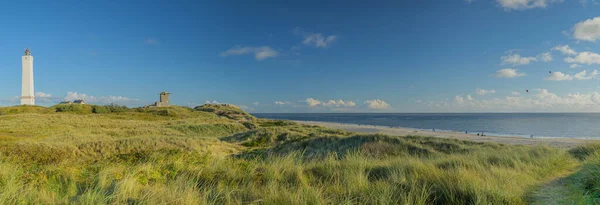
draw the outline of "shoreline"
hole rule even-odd
[[[561,148],[571,148],[589,143],[595,143],[600,141],[595,140],[572,138],[562,138],[540,137],[528,138],[521,136],[492,136],[488,135],[484,136],[478,136],[475,134],[467,134],[459,132],[448,131],[446,130],[433,132],[433,131],[400,127],[395,127],[371,125],[363,125],[333,122],[311,121],[300,121],[294,120],[294,122],[307,125],[316,125],[345,130],[346,131],[364,133],[378,133],[396,136],[404,136],[411,135],[429,137],[435,137],[483,142],[490,142],[517,145],[527,145],[532,146],[539,145],[543,145]]]

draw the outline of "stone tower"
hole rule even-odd
[[[21,105],[35,105],[34,92],[33,66],[33,56],[31,56],[29,49],[26,49],[25,52],[24,56],[22,56],[22,86]]]
[[[170,103],[170,93],[166,92],[162,92],[158,95],[160,95],[160,101],[155,103],[155,106],[158,107],[168,107]]]

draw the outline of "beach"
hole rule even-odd
[[[468,133],[470,134],[456,132],[440,131],[433,132],[433,130],[429,131],[398,127],[392,127],[368,125],[364,125],[328,122],[306,121],[294,121],[302,124],[311,125],[317,125],[354,132],[367,133],[378,133],[396,136],[420,136],[446,138],[482,142],[488,142],[508,144],[519,145],[529,145],[527,146],[543,145],[561,148],[571,148],[588,143],[598,142],[597,140],[593,140],[570,138],[534,138],[528,138],[517,136],[478,136],[477,133]]]

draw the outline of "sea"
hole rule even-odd
[[[457,132],[482,133],[492,136],[514,136],[529,137],[532,135],[537,138],[543,137],[548,138],[570,138],[593,139],[600,139],[600,113],[441,113],[437,114],[431,113],[385,113],[381,114],[365,113],[252,113],[258,118],[279,119],[303,121],[314,121],[369,125],[410,128],[418,130],[433,130]]]

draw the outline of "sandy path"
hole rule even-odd
[[[437,137],[484,142],[492,142],[508,144],[525,145],[546,145],[554,147],[567,148],[571,148],[582,144],[600,142],[596,140],[590,140],[570,138],[527,138],[516,136],[478,136],[475,134],[469,134],[453,132],[439,132],[425,131],[406,128],[393,128],[381,126],[366,125],[346,124],[327,122],[303,121],[295,121],[299,123],[310,125],[317,125],[354,132],[371,133],[379,133],[397,136],[415,135]]]

